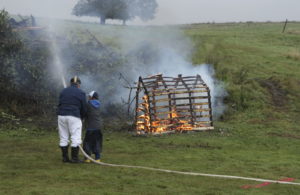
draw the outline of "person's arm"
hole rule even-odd
[[[62,90],[59,95],[58,102],[58,103],[57,107],[59,107],[61,103],[62,94]]]
[[[80,112],[81,116],[82,119],[86,117],[87,110],[87,106],[86,95],[85,93],[82,93],[81,104],[81,108]]]
[[[59,111],[61,104],[62,92],[60,92],[60,93],[57,106],[56,107],[56,113],[58,116],[59,112]]]

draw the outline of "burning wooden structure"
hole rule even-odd
[[[183,77],[182,75],[178,75],[178,77],[167,77],[160,74],[144,78],[139,77],[136,94],[136,113],[135,117],[136,133],[139,134],[151,134],[168,133],[178,131],[192,131],[213,130],[212,111],[210,91],[208,87],[202,79],[200,75]]]

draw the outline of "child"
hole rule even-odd
[[[98,93],[94,91],[93,91],[89,93],[89,99],[87,105],[87,112],[86,125],[87,127],[83,145],[85,152],[90,156],[91,154],[95,154],[95,160],[100,163],[100,154],[102,150],[102,144],[103,138],[101,130],[100,130],[102,123],[100,115],[100,105]],[[85,159],[85,162],[89,163],[90,161],[89,159]]]

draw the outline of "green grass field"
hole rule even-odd
[[[295,178],[295,182],[300,183],[300,52],[300,23],[289,23],[285,33],[281,33],[283,23],[238,23],[236,24],[202,24],[181,26],[187,36],[191,38],[194,45],[193,64],[209,63],[214,65],[217,78],[223,81],[229,95],[225,100],[227,107],[226,113],[220,120],[215,122],[215,130],[210,132],[168,135],[155,137],[135,137],[125,132],[113,132],[105,131],[103,161],[110,163],[136,165],[182,171],[230,175],[277,180],[289,177]],[[21,124],[18,128],[14,128],[14,121],[9,124],[3,124],[0,129],[0,194],[300,194],[300,186],[273,184],[260,188],[242,189],[243,185],[256,185],[260,182],[180,175],[143,170],[107,167],[91,164],[85,164],[75,165],[62,163],[58,146],[58,136],[56,130],[46,131],[43,127]],[[93,32],[101,32],[110,29],[92,24],[77,23],[75,29],[86,28]],[[139,27],[122,27],[114,26],[120,30],[138,30]],[[75,24],[68,24],[73,28]],[[104,39],[108,42],[113,40]]]
[[[131,193],[138,194],[299,194],[300,186],[273,184],[262,188],[244,189],[240,188],[245,185],[256,185],[262,182],[257,182],[204,177],[200,176],[188,176],[134,169],[104,167],[93,164],[62,164],[60,157],[60,151],[57,145],[57,132],[48,132],[37,130],[29,131],[19,130],[1,132],[0,153],[1,177],[1,194],[107,194],[122,193],[127,194]],[[217,131],[192,134],[174,135],[155,137],[134,137],[126,133],[105,133],[105,139],[103,161],[118,164],[138,165],[182,171],[220,174],[272,179],[280,179],[288,177],[296,178],[295,182],[299,182],[299,139],[279,137],[261,133],[257,136],[245,136],[240,133],[235,133],[258,128],[254,125],[244,129],[237,125],[227,125],[223,133]]]

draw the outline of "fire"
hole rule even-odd
[[[153,75],[145,78],[139,77],[137,84],[135,113],[136,129],[138,134],[142,134],[147,133],[151,134],[172,132],[177,131],[181,132],[184,131],[195,131],[210,130],[214,129],[212,117],[211,99],[210,91],[207,85],[205,84],[200,75],[192,76],[183,76],[180,74],[176,77],[163,76],[161,73],[157,75]]]
[[[142,111],[145,113],[142,115],[138,116],[138,119],[136,123],[136,129],[141,132],[147,132],[158,133],[167,132],[168,130],[185,131],[193,130],[193,125],[189,124],[189,121],[181,120],[178,118],[180,117],[177,112],[175,108],[172,108],[172,112],[169,114],[167,119],[160,119],[152,120],[152,123],[151,121],[148,96],[144,95],[142,99],[143,99],[144,102],[140,104],[140,107],[138,107],[138,111]]]

